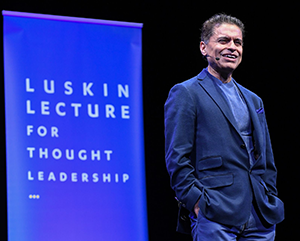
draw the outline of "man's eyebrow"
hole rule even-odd
[[[230,37],[225,35],[223,36],[219,36],[217,39],[217,41],[222,40],[229,40],[232,38]],[[238,41],[242,43],[243,43],[243,40],[241,38],[238,37],[233,39],[234,41]]]
[[[235,38],[234,40],[238,40],[242,42],[243,42],[243,40],[239,38]]]
[[[221,39],[230,39],[230,37],[225,35],[224,36],[220,36],[216,39],[218,40]]]
[[[231,39],[232,37],[225,35],[221,36],[220,36],[216,39]],[[237,37],[235,38],[234,39],[234,40],[238,40],[242,41],[242,39],[238,37]]]

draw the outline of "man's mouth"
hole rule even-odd
[[[230,54],[222,54],[223,57],[226,57],[232,59],[236,59],[238,56]]]

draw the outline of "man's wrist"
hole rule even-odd
[[[198,213],[200,209],[199,204],[200,199],[198,199],[198,200],[194,206],[194,212],[198,217]]]

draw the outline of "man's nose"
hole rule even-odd
[[[233,40],[229,42],[228,45],[228,50],[233,51],[234,51],[238,48],[237,47],[234,41]]]

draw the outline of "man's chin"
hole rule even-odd
[[[236,63],[227,63],[221,66],[221,70],[222,72],[231,73],[239,66],[239,62],[238,64]]]

